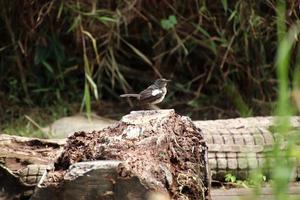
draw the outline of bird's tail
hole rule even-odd
[[[133,97],[138,98],[141,96],[138,94],[123,94],[119,96],[122,97]]]

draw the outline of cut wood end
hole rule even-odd
[[[135,125],[142,124],[146,124],[150,122],[148,121],[160,119],[176,114],[175,113],[174,109],[163,109],[161,110],[147,110],[135,111],[131,111],[130,114],[122,117],[121,121],[126,123],[133,124],[137,124]],[[159,121],[161,120],[157,120]]]

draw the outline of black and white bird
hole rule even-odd
[[[163,78],[161,79],[157,79],[154,83],[144,90],[142,91],[138,94],[123,94],[119,96],[122,97],[134,97],[138,99],[141,104],[147,104],[154,105],[159,103],[162,102],[165,97],[167,93],[167,83],[171,81]]]

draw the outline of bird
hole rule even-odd
[[[132,97],[137,98],[137,99],[141,104],[145,104],[154,105],[159,103],[162,102],[165,97],[167,93],[167,83],[171,81],[163,78],[155,80],[155,82],[144,90],[137,94],[123,94],[119,96],[123,98],[126,97]]]

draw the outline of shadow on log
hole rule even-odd
[[[209,198],[209,182],[207,152],[207,147],[201,131],[195,126],[189,118],[177,115],[173,110],[160,110],[156,111],[140,111],[132,112],[115,125],[104,130],[90,133],[78,132],[69,137],[63,151],[55,162],[52,170],[47,171],[41,180],[32,198],[33,200],[46,199],[120,199],[124,200],[145,199],[191,199],[200,200]]]

